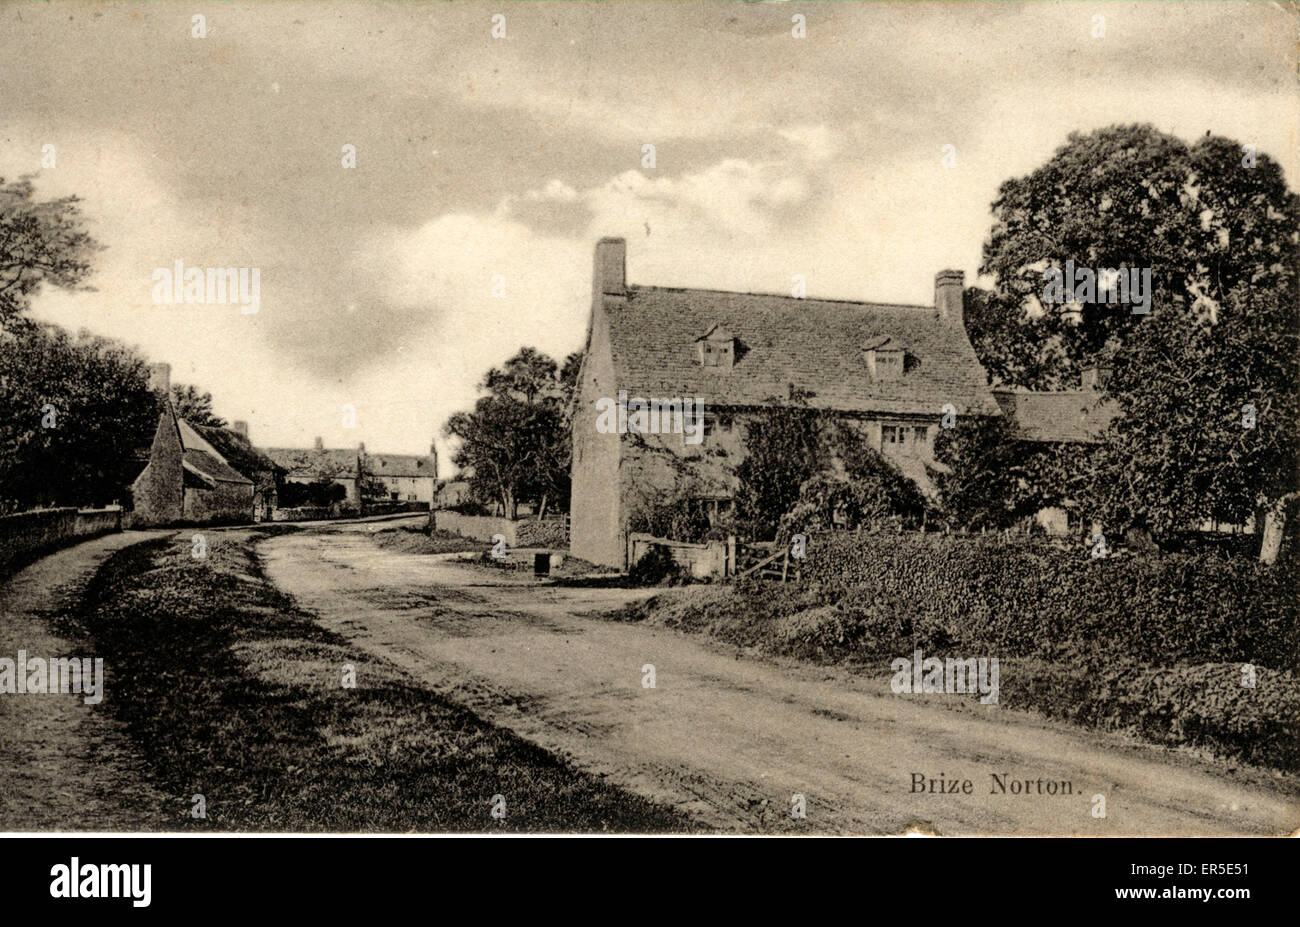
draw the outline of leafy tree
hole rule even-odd
[[[148,451],[158,419],[157,401],[149,389],[145,361],[123,344],[82,331],[74,338],[59,327],[27,323],[0,334],[0,506],[11,509],[54,504],[71,505],[102,504],[121,498],[143,464],[136,454]]]
[[[1241,520],[1252,510],[1268,513],[1273,534],[1296,485],[1296,331],[1300,324],[1296,277],[1300,201],[1287,187],[1278,163],[1231,140],[1207,135],[1192,144],[1140,124],[1072,135],[1045,166],[1003,184],[993,205],[995,224],[985,245],[982,271],[995,279],[995,291],[974,301],[972,336],[982,363],[1003,382],[1038,389],[1074,386],[1080,367],[1101,356],[1115,367],[1107,390],[1121,408],[1086,496],[1093,512],[1117,527],[1139,525],[1167,534],[1209,517]],[[1068,259],[1078,267],[1150,269],[1151,314],[1134,314],[1131,305],[1105,302],[1101,291],[1082,305],[1081,323],[1072,326],[1053,305],[1042,305],[1045,267],[1064,267]],[[1265,428],[1243,429],[1239,423],[1244,405],[1268,409]]]
[[[560,382],[562,403],[566,410],[570,407],[579,387],[579,377],[584,356],[584,351],[580,350],[571,353],[566,358],[560,370],[559,378]]]
[[[1109,521],[1144,526],[1160,537],[1207,519],[1239,523],[1254,515],[1259,526],[1273,532],[1273,549],[1260,548],[1264,560],[1274,559],[1284,516],[1297,488],[1297,450],[1300,446],[1300,340],[1297,329],[1300,294],[1293,274],[1289,294],[1276,286],[1240,284],[1226,299],[1218,321],[1190,320],[1174,311],[1154,314],[1117,359],[1111,385],[1123,415],[1114,422],[1090,496],[1096,512]]]
[[[967,528],[1007,528],[1036,513],[1041,508],[1078,502],[1092,486],[1089,477],[1101,453],[1093,446],[1032,443],[1018,439],[1013,422],[1001,417],[964,417],[951,429],[942,429],[935,443],[935,459],[945,467],[935,475],[944,513],[950,523]]]
[[[346,487],[325,475],[309,483],[290,481],[283,482],[277,492],[278,504],[286,509],[306,506],[324,508],[345,500],[347,493]]]
[[[171,389],[171,397],[176,413],[192,425],[205,427],[226,428],[227,422],[214,414],[212,406],[213,400],[210,393],[200,391],[196,386],[185,384],[172,384]]]
[[[506,517],[515,518],[521,501],[538,501],[540,515],[552,504],[568,506],[571,439],[557,362],[532,348],[524,347],[501,367],[489,370],[479,388],[488,393],[477,400],[473,411],[452,414],[443,432],[461,441],[452,458],[458,469],[472,471],[471,490],[477,497],[496,500]]]
[[[822,415],[819,411],[807,406],[808,395],[791,388],[790,402],[771,401],[752,418],[746,421],[744,442],[747,453],[735,472],[739,483],[736,495],[736,511],[739,522],[750,535],[766,539],[775,536],[782,518],[798,501],[801,487],[816,474],[829,468],[830,462]]]
[[[11,183],[0,177],[0,328],[13,326],[29,308],[31,299],[45,283],[68,289],[80,289],[91,271],[90,258],[100,247],[85,230],[78,197],[73,196],[43,201],[36,200],[32,178],[25,176]]]

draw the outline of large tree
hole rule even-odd
[[[12,332],[0,332],[0,505],[10,509],[54,504],[81,505],[118,500],[143,464],[135,455],[150,446],[158,415],[156,400],[149,389],[145,361],[124,345],[81,331],[76,338],[54,326],[24,324]]]
[[[31,177],[23,177],[11,183],[0,177],[0,328],[11,326],[29,309],[30,300],[45,283],[68,289],[82,288],[91,270],[90,257],[100,247],[85,230],[78,197],[73,196],[41,201],[36,199]]]
[[[186,384],[172,384],[171,389],[171,397],[176,413],[192,425],[219,428],[226,428],[228,423],[213,412],[213,399],[210,393],[203,391],[192,385]]]
[[[1119,126],[1071,136],[1047,163],[1027,176],[1005,181],[993,206],[995,224],[985,245],[982,272],[993,276],[996,289],[986,297],[968,298],[975,350],[998,381],[1037,389],[1075,386],[1081,366],[1101,358],[1115,367],[1107,390],[1120,409],[1085,500],[1095,514],[1120,528],[1138,524],[1166,534],[1210,518],[1240,521],[1254,510],[1276,523],[1296,485],[1297,330],[1300,318],[1296,279],[1300,201],[1287,187],[1280,166],[1263,152],[1209,134],[1191,144],[1147,126]],[[1150,313],[1133,313],[1133,305],[1106,302],[1100,287],[1091,300],[1085,295],[1077,325],[1044,299],[1045,269],[1065,267],[1068,260],[1080,268],[1136,268],[1151,273]],[[1247,406],[1256,409],[1251,428],[1240,425]]]
[[[520,502],[537,502],[540,515],[550,506],[568,506],[571,440],[563,385],[558,366],[551,357],[526,346],[499,368],[490,368],[479,388],[487,393],[478,399],[473,411],[452,414],[443,431],[461,442],[451,458],[457,467],[472,472],[471,487],[477,496],[498,502],[505,517],[516,518]]]

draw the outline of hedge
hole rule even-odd
[[[1002,658],[1025,657],[1102,667],[1124,656],[1152,666],[1215,663],[1243,663],[1289,671],[1300,665],[1300,604],[1286,570],[1242,559],[1225,559],[1207,553],[1091,558],[1084,549],[1076,554],[1040,541],[922,535],[856,535],[834,533],[810,539],[803,569],[809,595],[822,604],[835,606],[889,645],[895,643],[935,650],[957,647]]]

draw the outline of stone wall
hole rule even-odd
[[[437,510],[430,513],[435,529],[450,532],[461,536],[491,543],[495,534],[504,535],[507,546],[512,548],[520,546],[518,542],[517,526],[525,523],[502,518],[479,516],[468,516],[446,510]]]
[[[646,554],[653,545],[660,545],[668,549],[676,563],[688,570],[692,576],[699,579],[724,577],[728,574],[729,546],[726,541],[716,540],[699,543],[682,542],[639,533],[630,533],[629,537],[628,565],[632,566]]]
[[[213,488],[184,488],[182,520],[197,523],[251,523],[253,519],[253,500],[254,488],[251,483],[237,483],[217,482]]]
[[[122,526],[122,510],[118,507],[96,510],[79,510],[73,507],[67,507],[26,512],[0,517],[0,572],[4,572],[12,565],[31,555],[53,549],[72,540],[120,530]]]

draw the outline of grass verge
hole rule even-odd
[[[155,788],[176,800],[157,814],[157,830],[335,832],[681,832],[694,829],[689,819],[579,771],[532,744],[423,688],[388,662],[349,648],[344,640],[321,628],[265,578],[254,549],[262,531],[209,532],[206,558],[194,559],[188,539],[160,540],[125,549],[107,561],[66,623],[66,630],[90,637],[108,669],[105,704],[121,720],[146,762]],[[345,664],[355,668],[355,688],[342,686]],[[493,818],[494,795],[504,798],[505,818]],[[203,795],[206,817],[193,816],[196,795]]]
[[[427,534],[423,528],[408,526],[402,526],[373,531],[366,535],[381,548],[405,553],[432,554],[474,552],[484,552],[491,546],[489,543],[463,537],[449,532],[437,530]]]

